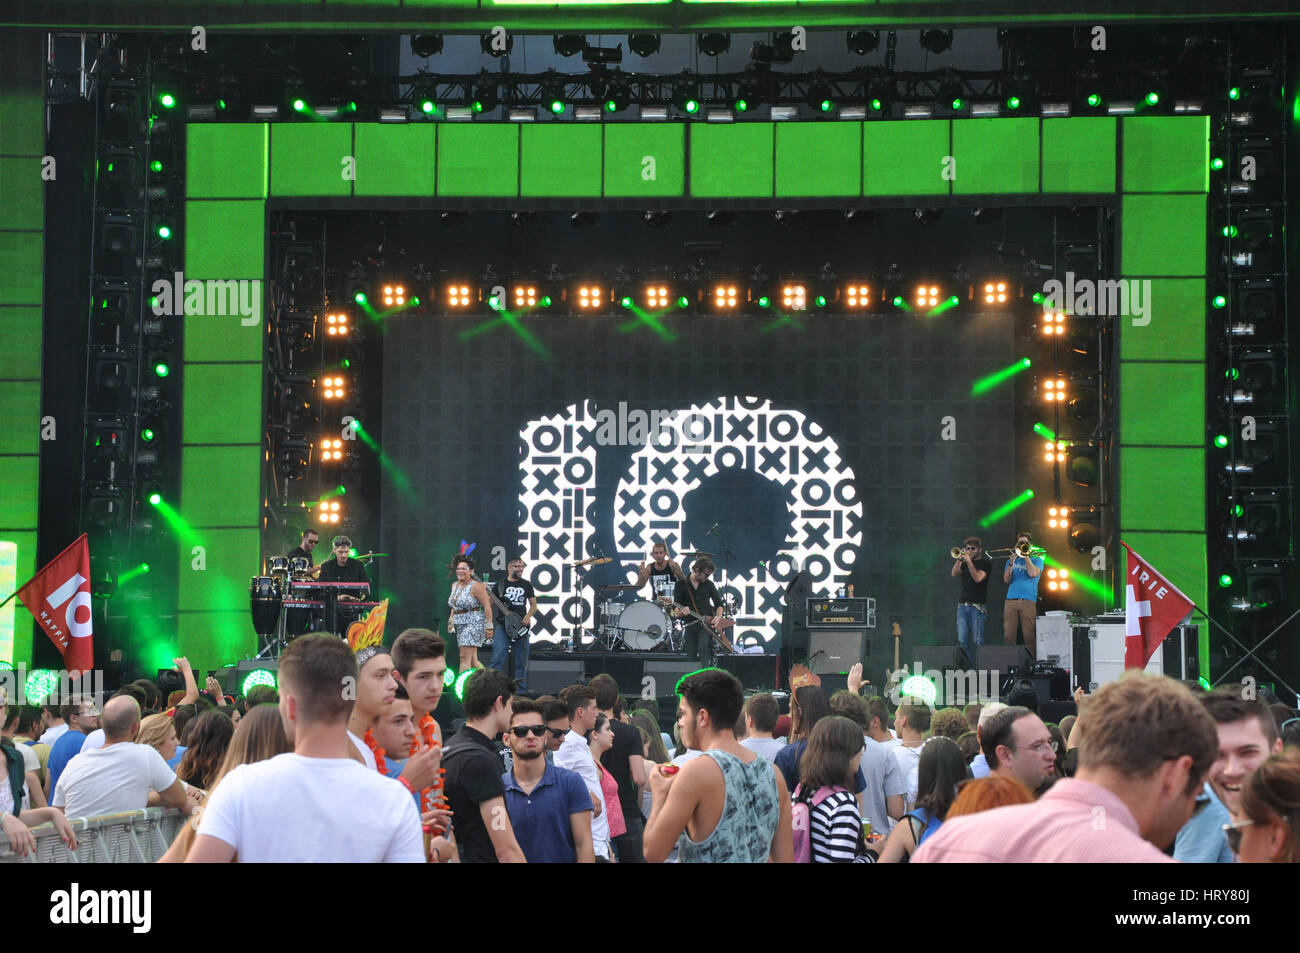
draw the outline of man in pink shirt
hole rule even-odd
[[[1082,739],[1076,777],[1060,780],[1034,804],[1005,807],[948,821],[914,853],[913,862],[1038,862],[1123,863],[1172,861],[1164,852],[1194,809],[1196,795],[1218,753],[1218,734],[1212,718],[1186,687],[1168,678],[1130,669],[1117,681],[1107,684],[1084,704],[1077,727]]]

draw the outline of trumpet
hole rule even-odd
[[[952,559],[957,560],[961,559],[964,554],[964,548],[955,546],[950,549],[950,555]],[[990,555],[987,551],[982,554],[985,558]],[[981,554],[977,553],[973,558],[980,558]]]

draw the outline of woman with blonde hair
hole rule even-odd
[[[294,750],[285,735],[278,706],[261,705],[255,707],[244,716],[235,730],[209,792],[216,789],[223,777],[240,765],[260,762]],[[182,863],[195,839],[199,815],[195,814],[192,822],[184,825],[178,833],[172,845],[158,862],[162,863]]]
[[[149,715],[142,720],[135,740],[137,744],[148,745],[158,751],[164,761],[170,761],[175,755],[179,742],[172,717],[162,714]]]

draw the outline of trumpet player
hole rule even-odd
[[[959,602],[957,606],[957,628],[959,645],[971,668],[978,668],[978,654],[983,645],[987,612],[987,594],[992,561],[982,551],[981,539],[974,537],[965,539],[961,548],[954,547],[950,552],[954,562],[951,572],[952,577],[960,579]]]
[[[1017,534],[1016,544],[1005,565],[1003,579],[1008,585],[1004,607],[1004,640],[1006,645],[1016,645],[1018,631],[1023,631],[1024,641],[1032,661],[1036,660],[1036,626],[1038,586],[1044,561],[1041,557],[1032,555],[1032,546],[1030,534],[1023,530]]]

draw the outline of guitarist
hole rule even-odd
[[[521,692],[526,686],[526,671],[529,652],[529,625],[536,612],[537,604],[534,588],[530,582],[522,577],[525,566],[523,559],[516,557],[507,566],[508,577],[493,584],[491,592],[499,604],[495,620],[491,667],[503,672],[515,679]]]
[[[685,617],[689,608],[709,620],[715,631],[721,622],[723,605],[716,588],[709,578],[714,570],[714,564],[706,557],[699,557],[693,563],[690,575],[676,584],[673,600],[678,607],[673,613],[679,617]],[[693,620],[685,627],[685,641],[687,653],[691,659],[699,661],[704,659],[706,650],[713,657],[714,636],[698,620]]]

